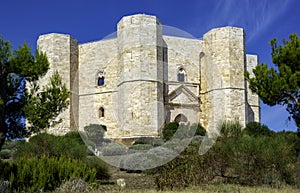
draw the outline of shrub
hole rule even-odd
[[[163,145],[164,141],[163,140],[159,138],[149,137],[142,137],[140,138],[139,138],[135,140],[133,145],[142,144],[147,144],[151,145],[155,147]]]
[[[40,157],[44,156],[49,157],[57,157],[64,156],[76,159],[82,159],[88,155],[88,151],[86,146],[82,141],[78,132],[72,132],[68,133],[64,136],[55,136],[50,134],[44,133],[39,134],[35,136],[31,137],[29,141],[18,147],[15,157],[17,158],[26,157],[28,158],[33,157]]]
[[[180,125],[176,122],[172,122],[165,124],[165,125],[162,131],[162,133],[163,137],[162,137],[164,141],[167,141],[171,139],[179,126]]]
[[[12,191],[11,183],[9,181],[5,181],[0,179],[0,192],[3,193],[11,193]]]
[[[81,161],[76,160],[72,160],[68,158],[63,157],[57,158],[54,157],[50,158],[44,157],[39,158],[22,158],[15,162],[10,163],[6,166],[5,170],[6,174],[4,179],[9,180],[12,184],[12,186],[16,191],[35,192],[43,190],[45,191],[49,191],[53,190],[61,184],[64,180],[68,180],[74,178],[81,178],[87,182],[91,183],[95,181],[96,177],[96,170],[89,167]]]
[[[196,127],[196,131],[195,135],[205,136],[206,135],[206,131],[202,125],[200,123],[196,124],[195,123],[191,125],[191,129],[194,130]]]
[[[126,147],[120,144],[112,142],[113,143],[110,143],[102,149],[102,155],[105,156],[124,155],[127,153],[126,148]]]
[[[67,193],[75,193],[73,192],[87,193],[91,191],[90,185],[86,182],[83,180],[79,178],[75,178],[77,179],[72,179],[65,181],[57,188],[55,192],[60,193],[58,192]]]
[[[2,149],[0,152],[0,159],[9,159],[12,155],[12,151],[7,149]]]
[[[91,124],[85,127],[84,126],[84,131],[87,138],[89,140],[95,144],[96,146],[101,145],[102,145],[103,142],[107,143],[110,141],[106,139],[105,140],[104,135],[107,130],[105,125]]]
[[[200,125],[202,124],[192,124],[189,128],[187,125],[176,123],[178,122],[172,122],[165,124],[165,125],[162,131],[163,138],[164,141],[166,141],[170,140],[173,136],[176,138],[182,139],[185,138],[191,138],[196,135],[198,135],[205,136],[206,132],[206,130]],[[180,131],[177,129],[180,128]]]
[[[89,157],[84,160],[84,163],[87,164],[88,167],[92,169],[93,167],[96,171],[96,178],[99,180],[108,180],[110,178],[110,174],[109,173],[107,164],[102,160],[97,157],[93,156],[91,157]]]
[[[222,138],[226,140],[229,138],[237,138],[241,137],[242,133],[242,125],[236,120],[234,121],[225,121],[220,124],[219,123],[218,129],[220,132],[220,138]]]
[[[203,155],[198,155],[199,147],[199,143],[192,143],[178,156],[170,162],[156,169],[154,173],[155,184],[159,190],[170,189],[179,189],[187,186],[218,182],[227,183],[234,183],[253,186],[266,184],[277,188],[283,184],[288,184],[293,185],[298,183],[299,179],[299,174],[294,144],[289,142],[294,141],[294,137],[276,135],[272,137],[268,136],[256,136],[242,135],[241,126],[238,122],[227,122],[220,125],[220,137],[207,153]],[[173,150],[172,142],[169,145]]]
[[[275,132],[270,130],[266,125],[261,125],[260,123],[256,122],[250,122],[252,123],[248,123],[243,131],[243,134],[247,134],[247,135],[255,137],[260,136],[267,136],[271,137],[274,136]]]
[[[153,146],[149,144],[135,144],[129,147],[130,150],[140,150],[138,151],[144,150],[148,150],[152,148],[153,148]]]

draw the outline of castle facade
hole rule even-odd
[[[58,125],[48,131],[52,133],[61,134],[73,129],[82,129],[91,124],[105,125],[107,130],[106,137],[111,138],[134,138],[144,136],[159,136],[164,123],[175,121],[180,122],[200,122],[207,130],[213,130],[221,121],[237,119],[243,125],[249,122],[260,121],[260,109],[258,96],[250,91],[244,77],[245,69],[251,73],[253,68],[257,65],[258,59],[256,55],[249,55],[245,53],[245,34],[242,28],[229,27],[215,28],[204,34],[203,39],[195,39],[162,35],[162,23],[154,16],[139,14],[124,17],[117,23],[117,37],[83,44],[78,44],[77,40],[66,34],[58,34],[54,33],[41,35],[38,40],[38,49],[46,53],[50,63],[50,70],[41,82],[42,85],[56,69],[59,72],[71,93],[70,102],[70,107],[59,116],[63,121]]]

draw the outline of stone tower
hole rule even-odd
[[[50,65],[50,69],[40,82],[41,86],[45,85],[54,72],[54,71],[58,71],[58,72],[62,78],[62,82],[66,84],[67,89],[71,91],[70,104],[69,108],[63,112],[59,115],[58,119],[62,119],[62,122],[57,125],[53,128],[48,129],[50,133],[59,134],[64,134],[72,128],[77,129],[75,125],[78,120],[78,104],[79,100],[78,93],[78,80],[77,76],[78,64],[78,44],[77,40],[73,38],[69,35],[52,33],[53,34],[48,34],[39,36],[38,43],[38,49],[43,52],[45,52],[48,58]]]
[[[119,127],[123,131],[123,137],[131,137],[147,135],[157,136],[160,128],[163,124],[164,119],[163,86],[163,51],[162,46],[163,42],[162,35],[162,27],[160,21],[154,16],[138,14],[136,15],[124,17],[118,24],[118,30],[117,34],[118,38],[118,45],[119,61],[118,68],[119,78],[117,87],[118,93],[118,113]]]
[[[246,123],[246,98],[245,93],[246,93],[244,73],[246,64],[245,45],[244,31],[241,28],[229,27],[220,28],[214,29],[205,34],[203,45],[205,55],[201,64],[201,75],[202,119],[207,128],[216,128],[221,121],[226,120],[232,120],[237,119],[244,127]]]

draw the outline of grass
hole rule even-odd
[[[118,185],[105,185],[100,187],[96,190],[90,191],[92,193],[114,192],[131,193],[155,193],[159,192],[164,193],[201,193],[222,192],[226,192],[230,193],[234,192],[251,193],[299,193],[300,191],[299,189],[297,189],[288,186],[280,188],[262,187],[247,187],[238,185],[224,184],[218,184],[214,185],[207,185],[191,187],[184,189],[180,190],[176,190],[158,191],[154,189],[142,189],[144,188],[138,189],[131,189],[130,187],[126,187],[122,189],[118,187],[116,186]]]
[[[190,187],[180,190],[174,190],[158,191],[155,189],[155,185],[152,178],[148,175],[141,173],[127,173],[124,171],[120,171],[114,167],[110,167],[110,171],[112,175],[110,182],[104,185],[101,185],[93,190],[88,192],[95,193],[109,193],[113,192],[136,193],[155,193],[159,192],[164,193],[201,193],[222,192],[226,192],[230,193],[234,192],[251,193],[253,192],[258,193],[299,193],[300,189],[296,189],[295,187],[287,186],[283,186],[280,188],[272,188],[268,186],[263,186],[253,187],[245,186],[230,184],[208,184],[201,186],[196,186]],[[127,186],[122,189],[116,185],[116,181],[120,178],[124,178]]]

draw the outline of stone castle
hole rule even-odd
[[[213,29],[203,35],[203,39],[195,39],[162,35],[162,23],[154,16],[139,14],[123,17],[117,25],[117,37],[83,44],[78,44],[77,40],[68,35],[54,33],[41,35],[38,40],[38,49],[46,53],[50,63],[50,69],[41,84],[43,84],[55,70],[59,72],[71,93],[70,102],[70,107],[59,116],[64,121],[48,131],[57,134],[61,134],[73,129],[82,129],[91,124],[106,125],[106,138],[134,138],[144,136],[159,136],[164,123],[173,121],[182,122],[200,122],[207,130],[213,130],[221,121],[238,119],[242,125],[255,121],[260,122],[260,109],[258,96],[250,92],[244,77],[244,70],[251,72],[258,62],[257,55],[249,55],[245,53],[245,34],[243,29],[232,27],[225,27]]]

